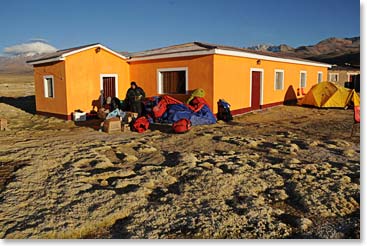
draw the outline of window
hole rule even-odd
[[[353,82],[355,78],[358,74],[359,73],[347,73],[347,81],[349,82]]]
[[[323,73],[322,72],[318,72],[317,82],[319,83],[322,82],[323,78]]]
[[[339,73],[330,73],[329,76],[329,81],[332,82],[338,82],[339,77],[338,74]]]
[[[48,98],[54,98],[54,77],[51,75],[47,75],[45,76],[44,77],[44,96]]]
[[[300,86],[301,88],[305,88],[306,87],[307,79],[307,73],[305,71],[301,71],[300,74]]]
[[[158,72],[158,93],[161,94],[186,94],[187,92],[187,68],[172,68],[168,69],[159,69]]]
[[[275,80],[274,84],[275,82],[274,88],[275,86],[275,90],[283,90],[284,88],[284,71],[282,70],[275,70]]]

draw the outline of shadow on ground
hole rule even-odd
[[[36,114],[36,109],[35,96],[33,95],[34,96],[16,97],[18,98],[10,97],[0,97],[0,103],[4,103],[9,105],[20,109],[28,113],[32,114]]]

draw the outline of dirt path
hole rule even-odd
[[[0,212],[0,238],[7,238],[333,238],[359,238],[359,184],[360,160],[359,128],[355,137],[349,138],[353,114],[352,110],[322,110],[306,108],[283,106],[238,117],[229,124],[221,122],[215,125],[194,127],[188,134],[178,135],[156,130],[142,134],[126,133],[110,135],[98,132],[89,127],[77,127],[73,123],[31,114],[5,103],[0,103],[0,115],[8,115],[10,131],[0,132],[0,171],[1,175]]]

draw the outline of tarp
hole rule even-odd
[[[190,120],[193,126],[198,125],[216,124],[216,119],[215,117],[207,105],[203,105],[203,106],[200,110],[196,112],[192,111],[189,107],[184,104],[171,104],[170,106],[169,104],[166,112],[161,119],[165,122],[169,123],[173,123],[181,119],[185,118]]]
[[[172,97],[166,95],[162,95],[159,102],[156,106],[153,107],[153,111],[154,115],[156,118],[160,118],[166,111],[167,110],[167,106],[171,104],[182,104],[182,102]]]
[[[303,105],[308,105],[323,108],[346,108],[352,101],[355,106],[359,106],[359,97],[357,93],[353,90],[347,89],[330,82],[321,82],[320,84],[314,85],[301,101],[300,104]]]
[[[144,103],[144,107],[147,118],[152,122],[169,123],[173,123],[181,119],[185,118],[191,121],[192,125],[197,125],[216,124],[216,118],[210,109],[207,103],[204,98],[200,97],[193,97],[189,104],[185,104],[178,100],[166,95],[158,97],[146,98],[143,103]]]

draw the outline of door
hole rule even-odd
[[[105,77],[103,77],[103,98],[106,99],[107,97],[111,97],[112,98],[116,96],[116,84],[115,77],[111,77],[107,76]]]
[[[251,94],[251,109],[254,110],[260,109],[260,98],[261,80],[261,72],[257,71],[252,71],[252,84],[251,89],[252,87]]]

